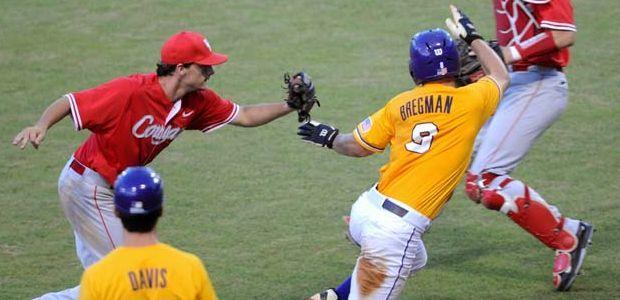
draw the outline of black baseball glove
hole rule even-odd
[[[484,71],[477,57],[466,42],[462,40],[457,40],[457,48],[459,53],[460,69],[459,73],[456,78],[457,86],[464,86],[475,82],[485,75]],[[503,61],[503,55],[500,46],[496,40],[491,40],[486,43],[494,50]]]
[[[309,75],[303,71],[298,73],[297,73],[291,77],[288,72],[284,74],[284,80],[285,88],[287,91],[286,99],[284,99],[288,105],[290,107],[298,111],[298,121],[301,122],[310,120],[310,112],[315,103],[320,107],[320,104],[315,94],[315,88]]]

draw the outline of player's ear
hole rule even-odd
[[[188,69],[191,64],[177,64],[175,70],[176,73],[183,76],[188,72]]]

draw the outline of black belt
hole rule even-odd
[[[385,199],[382,205],[382,208],[400,217],[404,217],[408,212],[408,210],[401,207],[388,199]]]

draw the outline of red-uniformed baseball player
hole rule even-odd
[[[574,42],[576,29],[571,0],[493,0],[496,23],[496,34],[507,64],[511,66],[511,85],[507,90],[495,114],[478,136],[478,150],[467,175],[466,192],[470,198],[490,209],[500,211],[547,246],[556,251],[553,273],[553,280],[556,290],[563,291],[569,290],[581,266],[594,228],[588,223],[562,216],[556,207],[547,204],[539,194],[521,181],[511,178],[509,174],[517,167],[537,139],[564,111],[568,98],[568,84],[563,70],[569,63],[569,48]]]
[[[184,130],[199,130],[207,134],[229,123],[245,127],[261,126],[294,110],[284,102],[242,106],[221,97],[203,84],[214,74],[213,66],[227,62],[227,56],[213,51],[207,39],[198,32],[183,31],[172,36],[164,43],[156,73],[132,75],[118,78],[93,88],[66,94],[48,107],[35,125],[25,128],[14,138],[13,143],[23,149],[30,142],[36,149],[45,137],[48,129],[69,114],[76,130],[89,129],[92,133],[79,147],[66,164],[59,178],[59,194],[63,210],[74,230],[77,253],[84,268],[97,261],[121,243],[123,228],[119,219],[115,216],[112,185],[118,175],[129,166],[140,166],[148,164]],[[77,297],[79,286],[62,292],[46,294],[43,298]]]

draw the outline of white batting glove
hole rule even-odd
[[[463,40],[469,45],[476,39],[483,39],[481,35],[477,31],[473,23],[464,13],[454,6],[450,4],[450,8],[452,15],[452,19],[448,18],[445,20],[446,25],[453,35],[459,37]]]

